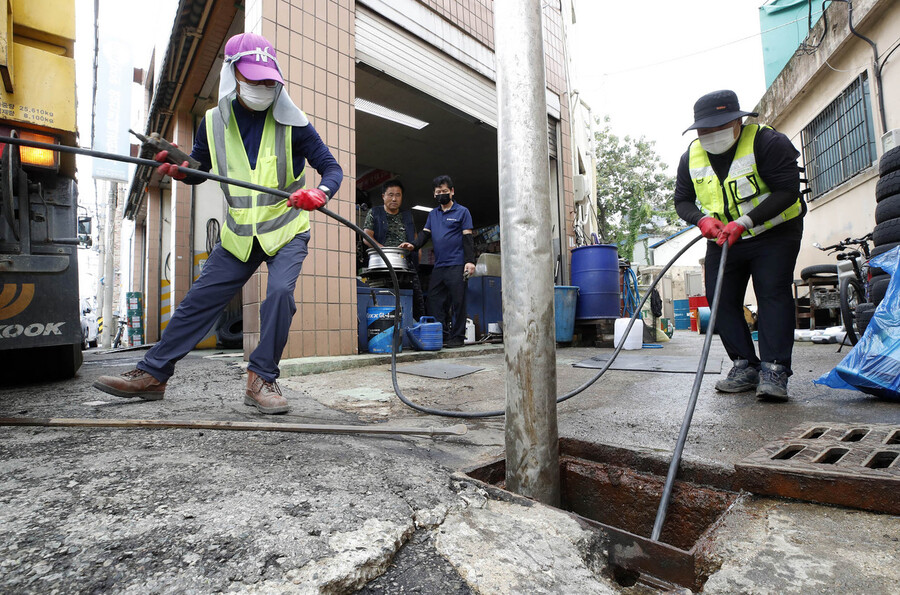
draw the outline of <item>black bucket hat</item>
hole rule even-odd
[[[683,134],[692,129],[717,127],[745,116],[759,116],[754,112],[747,112],[740,110],[738,99],[735,93],[729,90],[720,90],[702,96],[694,105],[694,122]]]

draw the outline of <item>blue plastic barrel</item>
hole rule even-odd
[[[709,307],[698,307],[697,311],[698,315],[698,331],[700,334],[704,334],[707,332],[711,311]]]
[[[555,340],[558,342],[571,342],[573,339],[576,303],[579,289],[577,286],[555,286]]]
[[[393,337],[395,314],[395,306],[372,306],[368,307],[366,312],[367,332],[367,348],[369,353],[391,353]],[[402,351],[402,345],[398,345],[398,352]]]
[[[674,314],[674,326],[676,330],[686,330],[690,329],[690,318],[689,299],[680,299],[678,300],[673,300]]]
[[[576,304],[575,319],[583,319],[618,318],[620,313],[620,291],[617,246],[598,244],[578,247],[572,250],[571,269],[572,284],[579,288]]]

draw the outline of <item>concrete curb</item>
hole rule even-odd
[[[391,364],[391,354],[359,354],[348,356],[333,356],[298,358],[282,360],[279,364],[282,377],[300,376],[331,372],[387,364]],[[408,351],[397,354],[397,362],[402,363],[477,356],[502,353],[505,347],[501,344],[484,344],[480,345],[470,345],[458,348],[435,351]]]

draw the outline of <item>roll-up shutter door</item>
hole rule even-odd
[[[495,127],[497,123],[496,90],[493,82],[392,23],[359,5],[356,14],[356,53],[357,59],[483,122]],[[364,90],[359,89],[356,94],[364,97]]]

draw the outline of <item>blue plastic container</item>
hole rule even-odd
[[[372,306],[368,307],[366,312],[367,332],[368,341],[367,348],[369,353],[391,353],[392,347],[395,316],[395,306]],[[402,345],[398,345],[397,353],[402,352]]]
[[[555,340],[558,342],[571,342],[573,339],[576,303],[579,290],[577,286],[555,286]]]
[[[439,351],[442,347],[443,334],[442,331],[442,324],[438,322],[432,317],[426,316],[422,316],[416,325],[407,329],[407,335],[414,349],[428,351]]]
[[[618,318],[620,313],[620,290],[617,246],[598,244],[578,247],[572,250],[571,271],[572,284],[579,288],[574,319],[591,319]]]
[[[678,300],[673,300],[674,314],[674,326],[676,330],[690,330],[690,316],[689,299],[680,299]]]

